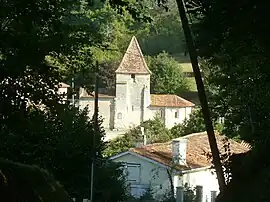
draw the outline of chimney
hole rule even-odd
[[[173,162],[178,165],[186,165],[186,159],[187,143],[187,139],[185,138],[177,138],[172,140],[172,148]]]

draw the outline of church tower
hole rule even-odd
[[[151,72],[148,68],[139,45],[137,40],[135,36],[133,36],[128,47],[124,56],[117,70],[115,71],[116,75],[116,87],[115,108],[115,112],[114,127],[117,129],[126,129],[130,127],[139,125],[141,122],[145,121],[145,115],[147,112],[147,108],[150,104],[150,76]]]

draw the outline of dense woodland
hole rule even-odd
[[[183,74],[183,68],[180,64],[187,51],[176,2],[172,0],[165,1],[145,0],[140,1],[124,0],[95,1],[41,0],[3,0],[0,5],[0,138],[0,157],[24,164],[37,165],[47,170],[60,182],[71,197],[82,198],[89,198],[90,168],[93,152],[97,153],[94,198],[99,201],[120,201],[129,198],[120,166],[109,161],[104,154],[109,155],[132,146],[140,139],[137,127],[133,129],[121,139],[117,140],[108,146],[101,139],[105,135],[100,118],[94,148],[93,141],[94,128],[98,126],[87,117],[87,109],[80,111],[75,107],[59,102],[62,98],[55,93],[56,86],[61,80],[70,83],[74,77],[76,87],[83,86],[93,91],[96,68],[95,63],[99,62],[100,87],[111,87],[114,81],[113,74],[132,36],[136,34],[153,75],[151,80],[152,92],[180,94],[191,89],[190,84]],[[270,160],[268,156],[269,146],[269,114],[270,104],[269,83],[270,79],[269,62],[269,34],[268,2],[245,0],[238,2],[230,0],[186,0],[186,6],[190,25],[203,72],[211,113],[216,129],[227,136],[249,142],[253,148],[251,152],[243,156],[233,156],[225,172],[232,172],[232,178],[217,201],[269,201],[268,187],[270,180],[269,174]],[[150,142],[166,141],[172,138],[204,130],[204,125],[200,110],[194,112],[191,119],[183,124],[167,130],[158,119],[142,123],[151,137]],[[8,185],[5,177],[9,175],[3,170],[0,176],[2,188]],[[216,121],[220,117],[225,117],[222,127]],[[22,176],[25,172],[22,165]],[[33,200],[29,194],[28,200]],[[12,171],[17,172],[18,167]]]

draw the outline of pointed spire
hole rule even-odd
[[[133,36],[128,47],[126,52],[117,70],[116,69],[116,73],[137,74],[150,74],[151,72],[148,68],[141,50],[138,42],[135,36]]]

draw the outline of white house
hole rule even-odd
[[[68,88],[70,88],[70,85],[69,85],[65,83],[61,82],[56,86],[57,88],[57,93],[60,95],[64,96],[64,100],[68,99],[67,98]]]
[[[179,123],[182,123],[184,119],[188,118],[194,106],[194,104],[176,95],[162,94],[164,95],[156,94],[150,94],[150,77],[151,73],[147,66],[139,45],[137,39],[133,37],[119,66],[115,72],[116,74],[115,95],[111,95],[99,94],[99,112],[103,119],[104,120],[103,125],[107,133],[107,138],[109,139],[116,135],[124,132],[132,127],[140,125],[140,123],[153,118],[156,114],[160,115],[167,128],[170,128]],[[90,111],[88,116],[92,117],[94,110],[94,93],[87,93],[85,89],[80,89],[78,104],[81,108],[85,108],[87,106]]]
[[[68,92],[68,88],[70,88],[70,85],[66,84],[62,82],[60,82],[57,87],[58,87],[58,92],[56,92],[60,95],[66,95]]]
[[[211,160],[207,157],[210,153],[210,149],[206,132],[197,133],[178,138],[166,143],[159,143],[147,145],[141,147],[133,148],[126,152],[121,153],[111,157],[114,162],[120,162],[125,166],[128,173],[127,177],[131,187],[131,194],[136,197],[141,196],[150,186],[154,191],[154,198],[159,199],[171,188],[168,171],[170,171],[172,178],[174,188],[179,187],[183,187],[186,183],[189,187],[202,186],[203,188],[203,202],[210,201],[211,193],[215,192],[218,193],[219,189],[215,173],[211,167]],[[250,149],[246,145],[232,140],[229,140],[231,152],[237,154],[246,152]],[[216,134],[217,141],[220,152],[224,153],[223,141],[224,137],[218,134]]]

